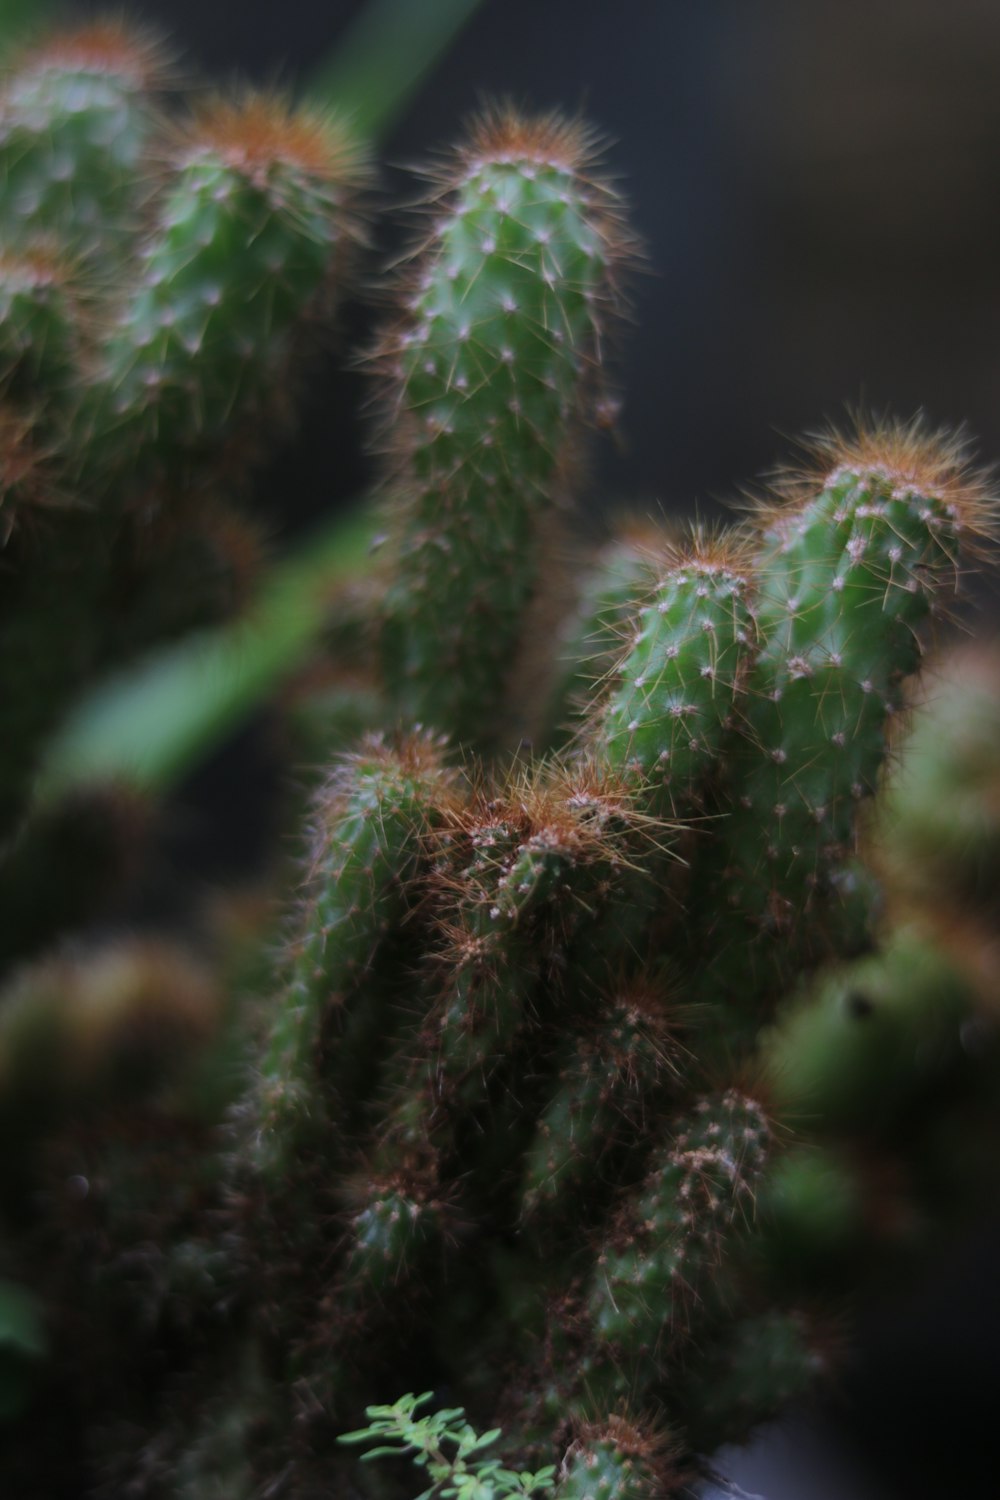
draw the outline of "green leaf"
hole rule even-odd
[[[374,538],[374,522],[370,515],[339,517],[312,535],[274,569],[244,618],[230,625],[196,633],[151,656],[97,688],[79,703],[47,748],[37,786],[37,796],[47,801],[90,782],[123,781],[145,791],[162,793],[174,785],[226,737],[234,732],[301,661],[323,628],[329,597],[335,586],[363,569]]]
[[[317,69],[310,83],[310,94],[335,104],[349,115],[360,136],[375,138],[386,135],[437,61],[478,8],[481,0],[370,0],[332,56]]]
[[[501,1435],[502,1429],[495,1428],[477,1437],[473,1434],[475,1440],[469,1447],[464,1450],[466,1454],[481,1450],[495,1442]]]

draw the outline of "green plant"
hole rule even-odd
[[[378,1443],[362,1456],[367,1460],[408,1455],[414,1464],[425,1470],[433,1483],[416,1500],[428,1500],[436,1494],[443,1500],[510,1500],[514,1497],[541,1493],[552,1488],[555,1471],[553,1465],[534,1473],[524,1471],[517,1473],[503,1468],[497,1460],[472,1457],[498,1441],[499,1428],[479,1435],[465,1420],[463,1408],[439,1409],[418,1418],[415,1410],[433,1400],[432,1392],[420,1396],[406,1395],[390,1406],[371,1406],[365,1413],[371,1420],[368,1427],[339,1437],[340,1443]]]
[[[996,502],[957,442],[918,423],[874,422],[825,436],[739,527],[718,535],[632,525],[595,556],[581,581],[557,577],[585,429],[609,419],[606,365],[636,247],[584,129],[557,118],[487,110],[435,175],[422,241],[394,286],[395,310],[371,360],[382,394],[385,461],[378,520],[285,567],[255,593],[260,547],[238,504],[249,466],[288,414],[276,399],[349,276],[364,239],[365,153],[331,116],[250,95],[161,120],[157,54],[118,22],[54,36],[13,63],[0,93],[1,478],[9,585],[0,604],[5,721],[0,897],[17,916],[0,946],[0,1117],[19,1144],[0,1172],[0,1258],[5,1300],[3,1474],[18,1495],[52,1494],[77,1471],[87,1492],[176,1497],[407,1493],[407,1479],[356,1465],[341,1439],[366,1410],[383,1455],[408,1451],[442,1495],[497,1497],[558,1487],[559,1500],[678,1494],[719,1444],[741,1439],[836,1364],[828,1300],[921,1245],[913,1226],[952,1222],[995,1176],[998,975],[984,916],[996,894],[991,738],[996,693],[956,675],[961,733],[896,728],[916,690],[926,628],[993,541]],[[280,942],[258,912],[204,916],[198,957],[146,939],[59,944],[139,860],[151,801],[223,723],[295,665],[284,701],[302,759],[323,757]],[[97,696],[51,740],[74,692],[163,641],[167,653]],[[925,804],[955,792],[975,839],[941,840]],[[897,1183],[897,1213],[875,1202],[873,1182]],[[246,621],[209,627],[250,592]]]

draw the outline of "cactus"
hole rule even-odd
[[[598,398],[595,384],[607,322],[615,316],[621,267],[629,248],[609,188],[586,173],[591,146],[585,133],[556,117],[529,121],[504,111],[482,119],[441,180],[432,231],[414,262],[405,316],[386,336],[378,358],[386,366],[395,459],[388,481],[395,502],[390,528],[393,567],[385,612],[383,648],[386,682],[405,715],[479,746],[496,734],[496,684],[521,640],[527,604],[542,579],[544,525],[564,478],[575,429]]]
[[[175,639],[252,593],[262,551],[243,499],[246,470],[289,415],[286,389],[364,244],[364,152],[329,115],[249,93],[166,118],[157,53],[119,22],[54,35],[13,59],[0,91],[0,529],[6,567],[0,626],[5,731],[0,798],[0,1114],[16,1144],[0,1167],[0,1471],[11,1493],[126,1493],[151,1500],[413,1494],[526,1495],[552,1488],[558,1500],[656,1500],[697,1481],[716,1447],[742,1439],[835,1368],[854,1287],[920,1246],[995,1173],[997,1082],[995,673],[980,661],[913,711],[928,621],[944,613],[967,558],[988,557],[996,502],[955,441],[918,423],[876,422],[821,439],[813,465],[720,535],[647,525],[612,542],[552,633],[547,698],[527,685],[543,653],[531,620],[563,593],[556,562],[586,425],[606,409],[606,361],[635,244],[582,125],[489,109],[439,170],[419,247],[390,290],[395,306],[370,360],[383,407],[382,544],[345,580],[311,563],[309,617],[327,618],[325,649],[286,624],[301,670],[284,697],[290,725],[325,762],[297,803],[307,832],[266,915],[200,906],[196,955],[160,937],[109,938],[106,895],[143,869],[156,785],[80,784],[54,804],[32,788],[39,757],[71,694],[151,643]],[[211,638],[212,661],[258,649],[239,621]],[[354,1445],[383,1439],[371,1457],[409,1455],[423,1475],[358,1463]],[[537,708],[528,749],[512,736]]]

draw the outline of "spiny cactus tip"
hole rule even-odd
[[[254,178],[277,165],[293,168],[315,178],[359,188],[367,178],[367,159],[363,143],[353,135],[347,123],[330,110],[297,105],[280,92],[245,89],[228,96],[221,94],[204,101],[176,131],[179,153],[212,149],[232,168]]]

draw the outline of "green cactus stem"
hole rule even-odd
[[[388,372],[387,414],[395,460],[390,471],[392,572],[385,609],[383,664],[387,683],[403,714],[481,746],[495,731],[497,694],[523,632],[526,606],[542,575],[539,537],[542,520],[555,504],[573,435],[592,405],[608,324],[616,314],[618,273],[629,251],[609,188],[588,174],[589,143],[584,133],[554,116],[528,121],[506,112],[482,118],[442,179],[430,234],[412,268],[406,315],[384,339],[379,360]]]
[[[838,948],[835,878],[856,847],[856,810],[875,790],[885,758],[887,729],[900,702],[903,677],[917,669],[922,655],[917,631],[957,586],[957,555],[974,553],[992,524],[992,501],[954,443],[911,424],[833,437],[821,448],[821,478],[801,480],[775,507],[766,510],[758,560],[757,622],[761,641],[732,748],[724,837],[712,842],[706,861],[713,882],[693,884],[701,911],[732,913],[727,935],[744,923],[745,940],[732,951],[733,982],[748,995],[747,971],[759,958],[762,974],[777,999],[776,974],[790,974],[793,964]],[[777,935],[781,942],[753,948],[752,935]]]
[[[637,619],[633,636],[625,645],[607,698],[596,707],[582,750],[595,767],[605,767],[631,793],[635,808],[653,820],[634,855],[612,885],[598,921],[583,931],[573,958],[582,971],[613,974],[616,967],[635,963],[657,921],[671,914],[675,869],[682,847],[682,831],[670,821],[699,814],[741,694],[755,639],[749,563],[738,542],[695,539],[689,548],[668,548],[658,560],[658,579]]]
[[[668,1146],[658,1153],[640,1190],[628,1200],[599,1255],[587,1298],[595,1345],[632,1372],[638,1389],[654,1375],[659,1359],[675,1358],[691,1334],[698,1315],[700,1298],[706,1278],[714,1275],[727,1248],[745,1232],[757,1182],[771,1153],[771,1129],[759,1103],[732,1089],[721,1095],[701,1098],[688,1117],[679,1122]]]
[[[729,729],[755,637],[747,559],[731,546],[706,543],[664,556],[659,579],[639,617],[636,631],[623,656],[612,692],[593,729],[593,754],[638,780],[649,800],[650,810],[660,814],[689,812],[696,803],[699,783],[704,781],[719,755],[725,731]]]
[[[819,1129],[863,1123],[869,1132],[894,1128],[908,1105],[964,1060],[961,1026],[975,1014],[976,995],[973,983],[951,956],[919,928],[903,927],[891,933],[881,951],[823,973],[790,1002],[772,1030],[762,1037],[761,1057],[776,1106]]]
[[[440,1252],[446,1221],[446,1208],[434,1181],[412,1173],[398,1173],[390,1180],[367,1182],[362,1201],[350,1214],[338,1295],[349,1304],[369,1308],[405,1283],[410,1283],[436,1248]]]
[[[0,221],[6,242],[23,242],[42,232],[67,248],[91,257],[122,256],[128,232],[134,229],[145,194],[143,167],[155,123],[154,97],[166,82],[161,51],[144,33],[120,21],[102,20],[59,31],[11,61],[0,91]]]
[[[521,1214],[525,1222],[576,1223],[584,1193],[599,1194],[602,1183],[621,1170],[621,1155],[640,1138],[662,1102],[665,1083],[677,1075],[677,1025],[661,984],[647,976],[623,984],[602,1007],[591,1028],[573,1046],[559,1072],[558,1084],[538,1123],[536,1138],[525,1158]]]
[[[593,715],[593,700],[612,679],[621,657],[622,643],[634,634],[633,622],[659,579],[660,561],[667,545],[664,529],[651,523],[632,522],[603,547],[580,583],[574,609],[562,626],[557,653],[557,678],[550,692],[543,741],[560,750],[584,721]]]
[[[73,262],[43,240],[19,251],[5,248],[0,252],[0,377],[7,401],[16,399],[20,408],[44,398],[50,409],[31,412],[50,443],[61,435],[53,419],[57,410],[65,409],[79,365],[81,345],[80,277]]]
[[[1000,781],[996,751],[1000,738],[1000,666],[995,650],[978,646],[950,654],[946,669],[932,672],[917,703],[898,760],[865,837],[866,846],[891,892],[933,913],[946,906],[953,920],[987,908],[992,899],[1000,863]]]
[[[342,1031],[352,1009],[361,999],[381,942],[407,910],[420,869],[428,832],[449,804],[450,780],[441,767],[441,746],[427,734],[410,737],[396,752],[378,739],[342,763],[318,798],[308,892],[291,952],[289,981],[277,1004],[260,1070],[251,1153],[255,1171],[266,1191],[279,1193],[296,1172],[305,1146],[323,1139],[329,1116],[319,1065],[326,1028]]]
[[[468,1130],[469,1113],[498,1107],[491,1080],[509,1070],[509,1060],[540,1035],[540,1025],[561,1006],[559,974],[569,938],[591,915],[590,895],[596,871],[617,870],[631,827],[629,803],[611,788],[601,791],[586,772],[558,768],[533,776],[514,776],[493,795],[476,797],[449,832],[435,874],[440,919],[436,965],[439,976],[413,1042],[402,1046],[406,1064],[381,1150],[418,1149],[425,1140],[467,1162],[470,1139],[485,1153],[475,1175],[485,1182],[504,1177],[522,1144],[524,1118],[510,1132],[492,1127],[483,1133]]]
[[[209,103],[179,131],[171,153],[170,172],[156,202],[153,225],[140,250],[139,278],[111,314],[112,328],[102,347],[92,395],[84,403],[78,424],[85,475],[94,473],[94,464],[128,468],[155,479],[178,478],[178,466],[218,450],[221,440],[242,426],[244,445],[254,424],[276,409],[276,391],[288,378],[292,336],[307,318],[328,313],[331,296],[357,242],[356,199],[365,175],[360,148],[331,116],[291,109],[281,98],[249,94],[237,101]]]
[[[662,1433],[622,1417],[612,1417],[600,1422],[587,1425],[563,1459],[556,1494],[557,1500],[660,1500],[679,1493],[685,1481],[683,1470],[676,1463],[670,1443]]]

